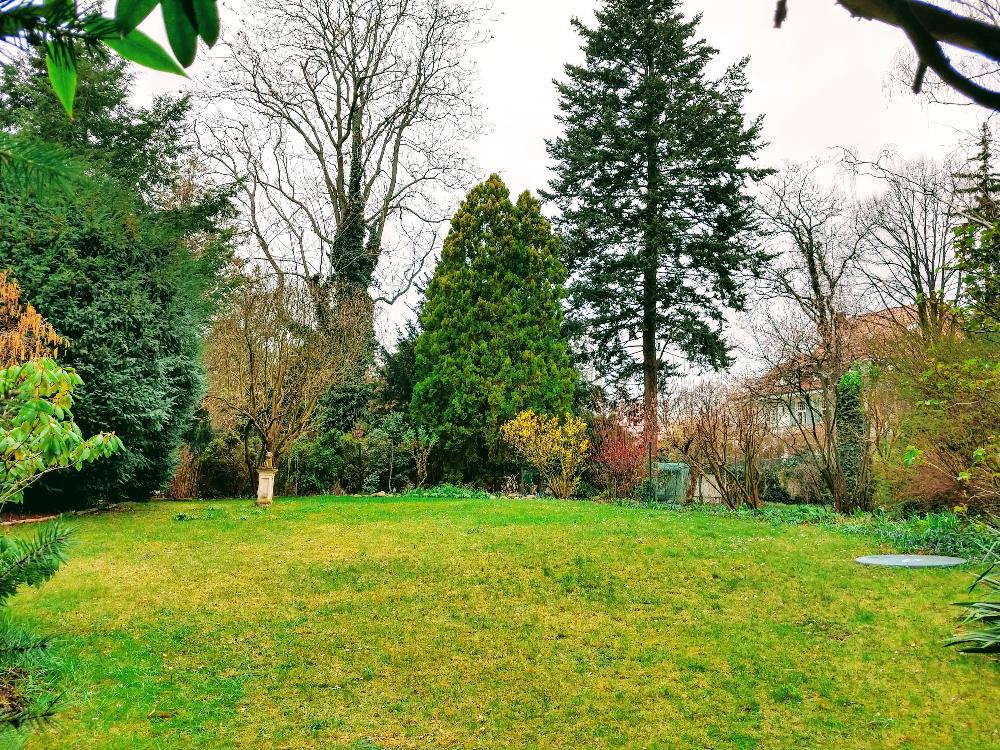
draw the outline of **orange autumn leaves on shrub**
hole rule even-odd
[[[49,357],[56,358],[60,347],[66,348],[66,341],[56,333],[52,326],[38,313],[32,305],[21,301],[21,290],[15,279],[6,271],[0,270],[0,369],[14,365]]]
[[[542,485],[558,498],[571,498],[578,489],[582,467],[590,448],[590,443],[586,436],[586,425],[583,419],[568,414],[562,417],[540,415],[531,410],[522,412],[514,419],[502,426],[501,435],[507,444],[539,473]]]

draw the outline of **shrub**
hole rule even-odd
[[[637,406],[620,405],[596,416],[591,426],[591,431],[593,447],[591,451],[589,469],[595,483],[604,493],[613,498],[633,497],[645,478],[648,460],[648,433],[642,409]]]
[[[402,413],[393,411],[386,414],[369,433],[369,450],[372,467],[370,473],[375,473],[376,490],[382,476],[386,476],[386,486],[389,492],[393,492],[393,481],[398,473],[407,470],[409,461],[408,437],[409,431]]]
[[[885,356],[892,368],[886,368],[886,377],[898,394],[901,413],[897,430],[900,437],[883,458],[882,471],[894,497],[929,509],[966,505],[977,513],[1000,511],[1000,348],[986,337],[956,336],[943,338],[929,344],[916,340],[901,339],[893,351]]]
[[[251,496],[254,491],[253,479],[245,459],[243,443],[235,432],[228,431],[215,435],[201,451],[196,453],[199,486],[197,496],[204,499],[242,497]]]
[[[285,493],[292,495],[326,494],[331,492],[339,480],[344,466],[344,459],[341,453],[341,433],[327,432],[312,440],[301,440],[296,443],[283,461],[278,479]]]
[[[416,486],[421,487],[425,486],[428,476],[431,455],[439,440],[438,435],[421,426],[409,431],[405,437],[404,444],[412,459],[416,475]]]
[[[401,497],[410,498],[451,499],[468,499],[483,500],[494,499],[494,495],[482,489],[451,484],[444,484],[429,488],[413,488],[404,493]]]
[[[370,470],[370,451],[367,437],[360,428],[353,431],[345,433],[340,437],[340,451],[343,461],[340,478],[343,489],[350,494],[356,494],[362,492],[371,487]]]
[[[585,437],[586,425],[583,420],[568,414],[563,418],[545,416],[527,409],[501,428],[502,437],[526,462],[538,471],[544,485],[556,498],[569,498],[576,494],[580,480],[580,473],[590,446],[589,440]]]

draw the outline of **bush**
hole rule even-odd
[[[976,560],[996,560],[1000,554],[1000,533],[990,525],[978,519],[970,518],[963,512],[956,513],[946,511],[928,513],[924,515],[905,515],[896,517],[884,512],[856,515],[838,526],[840,532],[868,535],[884,540],[903,552],[926,552],[963,557]]]
[[[371,472],[376,476],[374,491],[380,486],[383,476],[385,479],[385,486],[390,494],[394,489],[394,481],[400,473],[408,474],[411,468],[410,431],[402,413],[393,411],[386,414],[369,433],[369,451],[371,463]]]
[[[344,467],[344,460],[341,450],[341,433],[328,432],[312,440],[299,440],[283,460],[278,477],[278,482],[285,494],[294,495],[328,494],[332,492],[339,481]]]
[[[556,498],[569,498],[576,494],[580,480],[580,473],[590,446],[589,440],[585,437],[586,425],[583,420],[568,414],[563,418],[542,416],[528,409],[522,412],[514,419],[502,426],[501,431],[503,439],[530,465],[538,471],[544,485]]]
[[[593,447],[590,454],[589,471],[596,485],[612,499],[633,497],[644,480],[647,471],[649,438],[644,417],[640,406],[620,406],[597,415],[591,426],[592,443]]]
[[[343,460],[340,476],[342,488],[349,494],[356,494],[367,491],[371,491],[372,481],[370,474],[370,452],[367,438],[362,430],[344,433],[340,439],[340,454]],[[375,481],[377,485],[377,474]]]
[[[490,493],[481,489],[451,484],[444,484],[429,488],[414,488],[404,493],[401,497],[408,498],[453,499],[465,499],[486,500],[496,498]]]
[[[891,493],[902,502],[930,510],[963,505],[978,513],[1000,512],[1000,347],[987,337],[956,336],[943,338],[928,345],[917,339],[901,339],[886,357],[889,367],[885,368],[887,387],[893,388],[897,401],[892,404],[902,413],[896,430],[900,436],[884,453],[881,469]]]

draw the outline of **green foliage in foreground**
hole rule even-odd
[[[54,663],[47,652],[49,645],[47,639],[37,637],[11,620],[7,611],[8,602],[22,586],[37,587],[51,579],[65,561],[65,554],[71,531],[63,522],[57,521],[42,526],[34,536],[23,539],[0,537],[0,746],[18,746],[22,730],[52,716],[59,696],[55,686]]]
[[[257,512],[249,502],[155,503],[109,515],[81,517],[71,567],[38,593],[21,593],[15,605],[46,633],[56,629],[66,695],[57,726],[31,737],[26,750],[171,750],[423,748],[714,748],[718,750],[789,748],[983,750],[1000,745],[993,707],[1000,701],[997,666],[941,647],[955,626],[951,607],[968,585],[969,571],[877,570],[856,565],[852,558],[880,550],[870,539],[833,533],[815,525],[773,525],[757,519],[565,502],[322,498],[278,501],[269,512]],[[174,522],[180,512],[196,518]]]
[[[962,602],[957,605],[965,609],[966,615],[963,622],[965,629],[950,641],[948,645],[957,646],[963,653],[1000,654],[1000,581],[992,575],[996,566],[994,565],[977,579],[969,593],[985,589],[990,593],[989,598],[978,601]]]
[[[40,359],[0,370],[0,509],[6,503],[22,502],[24,490],[42,476],[56,470],[74,467],[78,472],[87,463],[110,456],[122,448],[121,441],[112,434],[99,434],[85,439],[72,414],[74,390],[84,383],[74,371],[63,369],[52,359]],[[0,586],[0,599],[4,593]]]
[[[92,180],[71,195],[40,194],[29,188],[0,183],[0,258],[19,280],[25,295],[71,345],[63,360],[83,377],[75,416],[84,433],[115,432],[126,446],[111,459],[89,466],[69,480],[57,475],[42,482],[32,493],[63,506],[103,499],[145,499],[171,479],[177,452],[202,393],[201,337],[213,307],[219,271],[230,252],[226,222],[230,205],[226,194],[202,188],[190,175],[183,138],[189,102],[183,98],[161,98],[145,109],[129,103],[131,79],[121,67],[93,59],[79,64],[81,96],[74,121],[67,123],[35,59],[4,66],[0,99],[0,127],[44,143],[55,143],[91,166]]]
[[[0,0],[0,42],[25,47],[32,47],[44,52],[48,77],[54,92],[67,113],[72,117],[78,82],[77,56],[81,50],[105,45],[123,58],[153,69],[183,75],[183,68],[156,41],[138,29],[139,24],[157,7],[162,7],[165,28],[172,50],[184,68],[193,64],[199,38],[211,47],[219,39],[220,25],[217,0],[117,0],[114,17],[106,17],[94,11],[91,3],[78,4],[75,0]]]

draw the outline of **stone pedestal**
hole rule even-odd
[[[264,466],[258,469],[258,488],[256,504],[259,507],[268,507],[273,504],[274,490],[274,483],[276,472],[276,468]]]

